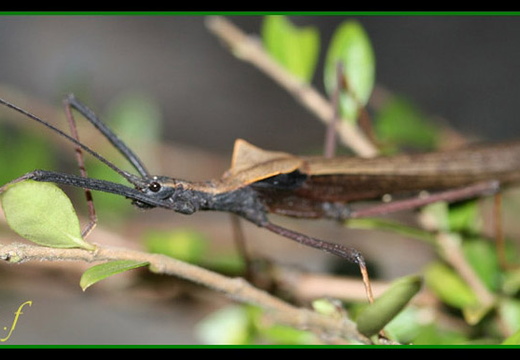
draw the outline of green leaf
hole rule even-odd
[[[496,244],[492,243],[487,239],[478,237],[479,238],[467,239],[462,244],[462,249],[465,257],[478,276],[487,287],[489,290],[497,290],[501,282],[502,278],[500,272],[500,268],[496,251]]]
[[[79,221],[69,199],[62,190],[52,183],[45,183],[28,180],[8,186],[7,190],[0,195],[1,203],[9,226],[22,237],[40,245],[61,248],[83,248],[92,251],[95,247],[82,239]]]
[[[317,312],[321,314],[333,317],[335,316],[338,317],[343,315],[341,310],[343,310],[338,307],[338,304],[333,301],[329,299],[324,298],[320,298],[313,301],[312,302],[312,308]]]
[[[481,214],[479,210],[478,201],[472,200],[450,205],[449,210],[449,227],[452,232],[462,232],[472,234],[476,234],[481,233],[482,223]]]
[[[250,320],[249,332],[252,336],[250,343],[270,344],[295,345],[303,345],[316,344],[316,337],[311,331],[298,329],[291,326],[271,322],[273,321],[266,321],[266,317],[269,317],[268,311],[256,306],[248,305],[244,307],[247,309]]]
[[[245,307],[238,305],[234,305],[219,310],[206,317],[197,326],[196,331],[199,338],[206,344],[221,345],[237,345],[250,343],[251,338],[250,331],[250,320],[248,312]]]
[[[436,262],[428,266],[425,271],[425,283],[442,301],[454,307],[459,308],[474,306],[478,304],[478,300],[475,294],[459,275],[450,268],[442,263]]]
[[[317,63],[319,51],[319,35],[317,30],[312,27],[299,28],[295,26],[284,16],[265,16],[261,31],[263,43],[265,48],[276,61],[292,74],[307,83],[311,80]]]
[[[458,308],[462,311],[465,321],[469,324],[473,325],[477,323],[493,308],[494,304],[481,302],[467,283],[455,272],[450,268],[443,264],[439,263],[433,263],[425,271],[425,278],[427,286],[444,302],[454,307]]]
[[[357,120],[359,109],[366,105],[372,92],[375,80],[375,58],[371,43],[369,38],[362,26],[356,20],[349,20],[340,25],[333,35],[331,42],[328,49],[325,61],[324,78],[324,82],[327,93],[331,96],[334,94],[337,88],[337,67],[338,63],[342,64],[347,85],[346,91],[340,92],[340,105],[341,113],[343,117],[352,121]]]
[[[503,284],[502,288],[504,293],[509,295],[513,295],[520,291],[520,269],[513,269],[513,270],[506,272],[504,277]]]
[[[420,327],[414,335],[413,342],[414,345],[425,345],[429,346],[434,345],[458,345],[467,343],[468,339],[466,334],[462,331],[458,331],[455,329],[448,328],[444,328],[442,325],[435,321],[427,324]],[[419,324],[422,320],[418,320]]]
[[[368,305],[359,315],[357,319],[357,328],[359,332],[367,336],[373,336],[383,329],[385,325],[391,321],[406,305],[410,301],[412,297],[416,295],[420,289],[423,280],[418,276],[408,276],[399,279],[392,284],[388,290],[375,300],[373,304]]]
[[[520,301],[516,299],[512,298],[502,298],[498,304],[498,308],[501,314],[501,318],[505,327],[510,331],[516,333],[509,338],[504,341],[508,343],[520,345]]]
[[[83,291],[92,285],[110,276],[117,274],[140,267],[145,266],[149,264],[148,262],[137,261],[133,260],[120,260],[116,261],[112,261],[97,265],[90,268],[84,272],[80,280],[80,285]]]
[[[374,117],[374,131],[378,139],[387,147],[386,152],[395,152],[402,148],[414,148],[424,150],[434,149],[436,146],[440,137],[440,130],[434,124],[427,120],[426,116],[411,102],[404,97],[394,96],[389,99],[378,111]]]

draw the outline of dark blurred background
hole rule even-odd
[[[182,16],[131,17],[127,16],[3,16],[0,23],[1,64],[0,73],[2,81],[53,104],[80,85],[88,90],[92,107],[101,110],[113,98],[124,92],[136,90],[148,93],[161,105],[166,121],[165,140],[194,145],[224,153],[229,152],[233,140],[238,137],[249,139],[260,146],[295,151],[322,140],[322,127],[311,115],[268,78],[249,65],[235,59],[204,26],[204,17]],[[519,63],[520,53],[515,51],[520,24],[518,17],[454,16],[366,16],[359,18],[372,40],[377,62],[377,81],[392,91],[407,95],[426,111],[446,118],[462,132],[473,132],[483,137],[497,139],[518,134],[520,125],[515,118],[520,75],[516,70]],[[324,50],[336,26],[349,16],[295,16],[291,18],[297,25],[311,25],[319,28]],[[236,16],[229,18],[247,33],[259,33],[261,20],[260,16]],[[317,87],[322,88],[322,75],[319,70],[313,80]]]
[[[235,138],[244,138],[261,147],[292,152],[303,152],[321,145],[324,132],[323,125],[262,73],[233,57],[207,29],[201,16],[0,16],[0,85],[10,86],[45,103],[56,105],[70,91],[80,93],[92,108],[102,113],[111,100],[130,91],[145,93],[156,101],[164,115],[163,136],[165,142],[193,147],[228,159]],[[462,133],[486,139],[501,140],[518,136],[520,127],[517,115],[520,86],[520,18],[512,16],[357,16],[373,43],[377,65],[376,82],[393,92],[405,95],[426,112],[444,119]],[[0,326],[9,326],[11,312],[27,299],[33,301],[7,344],[28,343],[160,344],[195,343],[199,341],[193,333],[193,325],[203,314],[184,303],[172,305],[172,309],[158,308],[147,302],[134,303],[123,294],[111,301],[60,286],[60,277],[55,283],[25,289],[21,280],[15,292],[10,286],[0,286]],[[298,25],[311,25],[319,28],[323,50],[337,25],[352,16],[294,16],[290,19]],[[261,22],[260,16],[229,16],[231,20],[245,32],[259,34]],[[322,75],[319,69],[314,79],[315,87],[322,89]]]

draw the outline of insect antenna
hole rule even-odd
[[[95,113],[86,106],[78,101],[73,94],[69,94],[65,100],[66,103],[75,109],[100,131],[129,162],[138,172],[143,178],[151,177],[143,163],[133,151],[109,128],[97,117]]]
[[[136,186],[141,187],[145,185],[144,178],[148,177],[148,173],[136,155],[118,139],[115,136],[111,137],[106,134],[113,134],[108,128],[97,119],[97,126],[91,119],[86,116],[88,120],[96,126],[118,149],[130,162],[139,172],[143,176],[142,178],[119,168],[111,162],[87,146],[53,125],[35,115],[30,112],[19,107],[1,98],[0,99],[0,103],[37,122],[45,126],[61,136],[70,142],[76,145],[99,160],[127,180],[127,181]],[[75,107],[82,105],[76,102],[71,105]],[[119,141],[118,145],[114,144],[114,137]],[[91,110],[86,109],[91,113]]]

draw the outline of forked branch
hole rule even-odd
[[[295,307],[265,292],[254,287],[241,278],[230,278],[194,265],[189,264],[161,254],[153,254],[135,250],[97,245],[96,251],[89,251],[81,249],[66,249],[54,248],[18,243],[0,245],[0,259],[12,263],[19,263],[29,261],[65,261],[102,262],[120,260],[133,260],[141,262],[148,262],[150,270],[156,273],[176,276],[202,285],[225,294],[232,299],[249,304],[256,305],[266,310],[275,321],[301,329],[307,329],[321,335],[325,334],[329,337],[342,338],[354,343],[371,344],[371,340],[357,332],[355,323],[347,319],[339,319],[322,315],[307,309]]]

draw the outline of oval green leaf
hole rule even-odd
[[[263,23],[261,33],[264,46],[269,54],[281,65],[292,74],[307,83],[311,80],[317,63],[319,51],[319,33],[314,27],[307,27],[299,28],[295,26],[284,16],[265,16]]]
[[[407,99],[401,96],[391,96],[376,113],[374,119],[374,130],[379,140],[385,144],[386,152],[396,152],[403,148],[411,147],[416,149],[427,150],[431,150],[436,147],[441,137],[440,128],[428,120],[428,119],[417,106]]]
[[[474,237],[476,238],[466,239],[462,244],[462,249],[465,257],[481,281],[489,290],[496,291],[503,286],[504,279],[502,278],[501,269],[496,252],[496,244],[490,242],[488,238]]]
[[[395,317],[417,293],[421,289],[422,279],[418,276],[407,276],[396,281],[391,285],[389,289],[363,310],[359,315],[357,319],[357,328],[359,332],[369,337],[374,335],[383,329],[385,325]]]
[[[140,267],[145,266],[149,264],[148,262],[137,261],[131,260],[118,260],[116,261],[112,261],[97,265],[93,266],[84,272],[80,280],[80,285],[83,291],[92,285],[110,276],[117,274]]]
[[[462,309],[462,308],[475,306],[478,304],[478,300],[475,294],[471,289],[457,273],[447,266],[438,262],[428,266],[424,272],[426,285],[443,301],[451,306]]]
[[[69,199],[63,191],[54,184],[28,180],[11,185],[0,195],[0,199],[8,225],[17,233],[24,238],[40,245],[59,248],[80,248],[92,250],[96,247],[82,239],[79,220]]]
[[[337,67],[338,63],[342,64],[347,86],[346,91],[340,91],[340,108],[342,117],[354,121],[357,119],[359,110],[367,104],[373,89],[375,78],[375,58],[371,43],[369,38],[362,26],[356,20],[349,20],[340,25],[333,35],[331,42],[328,49],[325,61],[324,78],[324,82],[327,93],[331,96],[336,92],[337,86]]]

